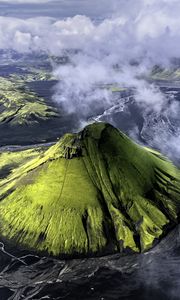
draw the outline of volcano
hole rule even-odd
[[[55,144],[47,148],[39,147],[20,151],[4,152],[0,154],[0,236],[14,245],[21,248],[60,257],[64,255],[73,257],[77,256],[100,255],[119,252],[144,252],[150,249],[172,228],[177,224],[180,210],[180,172],[170,161],[154,150],[138,145],[120,131],[108,123],[93,123],[77,134],[66,134]]]

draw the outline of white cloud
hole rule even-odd
[[[65,49],[79,49],[81,51],[70,57],[72,63],[64,67],[57,67],[56,74],[65,80],[58,86],[62,95],[62,87],[59,87],[63,84],[64,93],[61,98],[58,91],[55,98],[63,102],[68,101],[68,108],[76,110],[77,105],[80,100],[84,112],[90,110],[93,102],[98,105],[100,94],[103,102],[108,104],[110,95],[106,92],[93,87],[98,86],[103,82],[109,84],[114,82],[118,85],[123,85],[130,86],[135,85],[139,90],[136,97],[139,104],[143,104],[143,98],[146,106],[150,105],[159,110],[163,101],[159,92],[152,87],[144,84],[143,80],[137,80],[138,77],[153,65],[157,63],[168,64],[170,57],[180,57],[180,20],[179,18],[180,6],[177,1],[174,7],[170,1],[162,0],[158,2],[154,1],[140,0],[135,3],[131,0],[120,1],[121,8],[118,14],[119,1],[113,1],[115,13],[111,18],[107,18],[100,22],[96,23],[86,16],[77,16],[63,20],[59,20],[47,17],[40,17],[23,20],[18,18],[0,17],[0,48],[7,49],[13,49],[19,52],[42,51],[55,55],[61,55]],[[129,66],[131,61],[137,61],[141,64],[137,67]],[[73,90],[69,88],[70,84],[74,87]],[[131,13],[126,9],[131,7]],[[117,71],[119,68],[124,72]]]
[[[61,55],[64,51],[71,50],[69,57],[71,62],[65,66],[58,66],[54,72],[59,80],[54,99],[68,111],[78,113],[83,119],[92,114],[96,110],[103,107],[108,107],[114,104],[112,98],[111,92],[101,88],[102,84],[115,84],[121,86],[135,87],[137,91],[135,98],[138,104],[145,110],[154,110],[155,113],[160,113],[167,104],[167,100],[158,89],[141,79],[144,73],[148,72],[154,64],[168,65],[172,57],[180,57],[180,4],[179,0],[161,0],[157,1],[153,0],[127,0],[111,1],[103,0],[97,3],[93,1],[85,1],[88,8],[92,11],[101,6],[104,12],[110,10],[114,10],[112,16],[96,22],[92,21],[89,17],[80,15],[62,20],[46,17],[40,17],[23,20],[16,18],[0,17],[0,48],[7,49],[13,49],[19,52],[42,51],[55,55]],[[77,0],[69,0],[69,3],[74,3],[80,5],[81,1]],[[72,50],[80,50],[74,54]]]

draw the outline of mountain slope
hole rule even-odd
[[[47,252],[53,255],[98,254],[129,250],[137,252],[145,251],[152,247],[155,241],[164,235],[170,227],[177,223],[180,209],[180,171],[158,153],[152,150],[143,148],[133,142],[122,133],[110,125],[102,123],[96,123],[86,127],[80,134],[67,134],[56,144],[48,149],[38,149],[23,151],[20,158],[15,165],[11,163],[19,153],[3,153],[4,157],[1,168],[8,168],[12,170],[0,180],[0,235],[16,244],[32,250]],[[10,155],[14,155],[12,161]]]

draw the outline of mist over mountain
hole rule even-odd
[[[125,299],[130,300],[178,300],[180,288],[179,276],[180,256],[179,198],[180,132],[180,6],[179,0],[28,0],[0,0],[0,201],[0,300],[45,299],[58,300],[62,299],[109,300]]]
[[[1,1],[2,11],[10,10],[12,14],[0,17],[0,49],[11,50],[21,53],[45,53],[49,56],[66,57],[68,64],[52,63],[53,74],[59,82],[54,90],[53,100],[68,113],[75,113],[83,124],[88,122],[89,118],[103,112],[117,104],[117,98],[113,96],[112,90],[103,87],[108,86],[128,89],[132,88],[135,90],[134,99],[139,108],[143,110],[146,115],[153,112],[158,118],[162,114],[168,117],[169,113],[174,120],[180,111],[179,101],[169,101],[169,97],[163,93],[155,83],[147,80],[155,64],[166,69],[174,67],[174,60],[178,61],[180,50],[180,23],[179,19],[180,3],[176,1],[155,1],[151,0],[127,1],[110,1],[104,0],[98,4],[93,1],[80,1],[44,1],[43,7],[35,1],[29,1],[25,3],[18,1]],[[179,153],[179,133],[169,135],[169,130],[163,130],[160,135],[155,133],[153,146],[161,145],[160,149],[171,156],[171,144],[176,146],[177,157]],[[23,18],[23,12],[28,10],[31,15]],[[71,7],[73,7],[72,17],[66,17],[66,11],[71,16]],[[132,136],[136,136],[136,127],[131,132]],[[97,7],[94,15],[94,7]]]

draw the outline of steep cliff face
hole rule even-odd
[[[0,154],[0,170],[8,170],[0,180],[0,235],[5,238],[20,246],[40,252],[46,252],[55,256],[66,254],[72,256],[76,254],[81,255],[111,253],[121,251],[141,252],[150,249],[156,240],[162,237],[170,227],[178,223],[178,217],[180,209],[180,171],[157,152],[137,145],[121,132],[108,124],[96,123],[86,127],[83,131],[77,134],[67,134],[56,144],[47,149],[40,148],[18,152]]]

